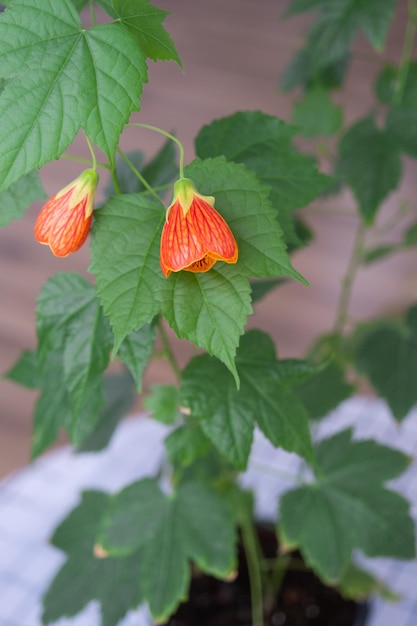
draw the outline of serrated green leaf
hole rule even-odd
[[[152,414],[153,418],[165,424],[174,424],[177,420],[179,415],[178,406],[178,390],[175,386],[169,385],[154,385],[152,388],[152,393],[144,398],[144,405]]]
[[[137,554],[124,558],[99,558],[94,555],[94,545],[100,521],[108,505],[108,495],[100,492],[85,492],[79,505],[57,529],[52,540],[54,545],[67,552],[68,559],[53,580],[43,600],[43,623],[49,623],[65,616],[72,617],[93,600],[100,602],[103,626],[116,626],[129,610],[137,607],[142,600],[139,579],[139,560]],[[116,587],[120,592],[114,594]]]
[[[117,351],[126,336],[150,322],[159,311],[160,305],[160,293],[166,282],[159,265],[159,244],[161,231],[165,218],[165,212],[162,207],[138,194],[113,196],[96,214],[96,220],[92,229],[91,258],[90,270],[96,274],[97,294],[101,302],[105,314],[109,317],[115,336],[115,350]]]
[[[148,0],[114,0],[113,4],[122,24],[134,35],[137,41],[148,57],[155,61],[160,60],[175,60],[181,68],[182,64],[174,44],[168,32],[163,28],[162,24],[166,17],[169,13],[151,5]]]
[[[198,459],[205,456],[211,448],[211,444],[205,436],[198,425],[188,420],[186,426],[181,426],[170,433],[165,439],[165,447],[170,461],[173,465],[185,467],[189,466]]]
[[[390,105],[396,105],[410,109],[416,108],[417,100],[417,62],[412,61],[404,65],[400,72],[398,67],[388,64],[383,67],[377,78],[375,85],[375,92],[380,102]],[[400,81],[404,81],[402,85]]]
[[[133,378],[129,375],[123,375],[115,374],[106,376],[104,380],[105,406],[101,409],[97,423],[94,428],[78,447],[78,452],[95,452],[100,451],[106,447],[110,440],[120,420],[127,415],[128,411],[132,408],[135,398],[135,388]]]
[[[0,204],[1,208],[0,215],[0,226],[5,226],[13,220],[21,218],[25,210],[29,207],[32,202],[45,198],[46,195],[37,172],[30,172],[15,183],[8,189],[0,193]]]
[[[206,355],[196,357],[187,366],[183,372],[180,394],[180,403],[191,409],[191,414],[198,420],[203,431],[221,453],[239,469],[245,469],[250,451],[255,423],[257,423],[266,436],[276,445],[297,453],[314,463],[314,459],[306,413],[292,392],[289,385],[285,383],[285,374],[276,358],[273,343],[267,335],[258,331],[251,331],[242,338],[237,355],[236,364],[241,382],[240,391],[236,389],[232,378],[220,363]]]
[[[132,375],[135,381],[136,387],[139,392],[142,390],[142,377],[146,367],[152,355],[156,336],[155,328],[150,324],[146,324],[141,328],[132,332],[124,339],[120,346],[118,356],[128,368]]]
[[[278,278],[276,279],[256,280],[250,281],[250,284],[252,292],[252,302],[254,303],[260,300],[276,287],[286,282],[285,279]]]
[[[318,69],[313,67],[311,61],[309,52],[307,46],[297,51],[286,68],[280,82],[280,86],[283,91],[288,91],[300,86],[306,89],[315,85],[319,85],[326,89],[335,89],[341,86],[349,66],[350,58],[348,54],[336,62],[323,66]]]
[[[401,473],[407,467],[408,459],[404,454],[371,441],[351,441],[351,431],[344,431],[320,443],[317,448],[317,461],[323,473],[315,482],[284,494],[280,502],[279,536],[284,546],[298,547],[309,565],[327,582],[341,581],[354,549],[359,549],[369,556],[390,556],[398,558],[413,558],[415,551],[414,524],[409,513],[409,504],[402,496],[387,489],[383,483]]]
[[[234,553],[235,533],[233,515],[226,501],[211,488],[197,481],[182,483],[170,497],[162,493],[154,481],[145,479],[131,485],[115,496],[102,522],[100,540],[105,549],[117,554],[131,552],[141,547],[141,584],[145,598],[155,619],[162,622],[186,596],[190,577],[189,560],[194,561],[203,571],[225,578],[233,568],[235,559]]]
[[[252,312],[249,283],[236,266],[215,267],[210,272],[202,273],[181,272],[174,274],[166,281],[161,306],[162,313],[179,338],[187,339],[223,361],[234,377],[237,385],[239,380],[235,364],[235,356],[240,337],[243,333],[247,318]]]
[[[390,138],[399,149],[405,153],[413,157],[417,157],[417,119],[416,102],[413,109],[401,106],[394,107],[389,111],[386,122],[387,133]]]
[[[236,239],[239,250],[239,258],[237,266],[241,273],[253,277],[275,277],[280,274],[300,278],[299,274],[292,268],[282,236],[282,232],[276,220],[276,213],[271,206],[268,197],[268,189],[260,184],[256,176],[240,164],[228,162],[222,156],[202,161],[197,160],[186,167],[186,175],[192,179],[200,193],[215,196],[216,208],[224,216]]]
[[[346,382],[345,377],[345,373],[341,367],[335,362],[331,362],[328,366],[314,374],[298,385],[295,389],[296,394],[306,408],[308,414],[311,419],[319,419],[324,417],[339,405],[343,401],[353,394],[354,387]]]
[[[298,152],[291,144],[296,131],[278,118],[256,111],[247,111],[237,113],[229,117],[217,120],[202,128],[195,141],[197,154],[201,159],[223,155],[229,160],[241,163],[256,174],[259,180],[270,188],[270,196],[275,215],[284,231],[287,241],[297,243],[298,239],[295,235],[291,216],[288,212],[304,206],[316,198],[329,183],[329,178],[319,172],[313,159]]]
[[[0,97],[0,143],[2,150],[0,173],[0,189],[6,189],[22,176],[60,156],[81,128],[105,153],[112,164],[120,133],[133,111],[138,109],[142,86],[147,79],[147,70],[144,55],[131,34],[120,23],[106,24],[84,29],[74,6],[70,0],[44,0],[40,9],[38,0],[16,0],[0,17],[0,54],[2,78],[9,79]]]
[[[367,224],[372,224],[376,214],[381,204],[390,193],[395,190],[400,180],[402,168],[399,152],[395,144],[386,132],[377,128],[372,118],[364,118],[349,128],[340,143],[337,170],[345,179],[352,189],[358,201],[361,214]]]
[[[397,327],[388,325],[369,329],[361,334],[359,341],[356,347],[355,364],[359,372],[366,375],[381,397],[386,400],[395,418],[400,421],[406,416],[417,401],[416,375],[417,367],[417,333],[404,325]]]
[[[91,0],[72,0],[72,2],[79,13],[80,12],[81,12],[89,2]]]
[[[24,351],[14,366],[5,373],[5,378],[25,387],[33,389],[39,388],[41,385],[41,377],[39,373],[38,359],[36,351]]]
[[[302,100],[297,101],[294,105],[292,119],[292,123],[300,129],[300,134],[306,137],[313,137],[322,135],[326,136],[334,134],[341,128],[343,120],[343,111],[341,107],[334,104],[331,100],[327,91],[321,87],[314,87],[306,92]]]
[[[96,0],[97,4],[109,15],[113,18],[115,19],[117,18],[117,14],[114,8],[114,4],[113,0]]]
[[[338,590],[345,598],[353,600],[357,602],[363,602],[368,600],[372,595],[377,594],[381,596],[386,600],[391,601],[397,601],[401,598],[387,587],[383,582],[367,571],[351,563],[345,571],[338,585]]]

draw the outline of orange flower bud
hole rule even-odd
[[[64,257],[76,251],[82,246],[88,235],[92,220],[94,196],[98,181],[98,176],[96,170],[90,169],[84,171],[80,176],[47,201],[41,210],[36,221],[34,231],[35,237],[38,242],[49,246],[55,256]]]
[[[166,219],[162,233],[160,249],[160,263],[163,274],[167,277],[173,272],[184,270],[194,272],[207,272],[219,260],[229,263],[236,263],[238,258],[238,248],[232,232],[224,219],[214,208],[214,198],[198,194],[192,183],[189,179],[181,179],[175,183],[173,202],[167,210]]]

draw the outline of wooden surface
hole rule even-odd
[[[292,97],[278,92],[278,79],[292,54],[300,45],[308,20],[305,16],[287,21],[279,19],[287,4],[280,0],[175,0],[164,0],[155,4],[173,12],[166,22],[183,60],[184,73],[173,63],[150,63],[149,84],[145,88],[141,111],[133,119],[175,131],[185,144],[187,162],[193,158],[193,138],[201,127],[213,119],[244,109],[259,109],[289,121]],[[347,194],[326,204],[318,203],[305,211],[306,220],[319,232],[311,249],[296,253],[294,265],[310,281],[310,288],[296,283],[288,284],[260,303],[249,325],[265,329],[275,337],[280,356],[301,356],[318,333],[327,331],[332,327],[341,277],[344,273],[356,223],[354,218],[331,215],[335,208],[350,211],[354,201]],[[37,294],[47,278],[59,271],[76,271],[86,274],[89,255],[88,246],[66,259],[55,259],[46,247],[38,245],[33,238],[33,225],[41,203],[37,203],[28,211],[23,219],[0,231],[0,372],[5,372],[17,359],[21,350],[35,348],[35,306]],[[353,315],[370,316],[380,313],[397,313],[414,300],[417,292],[416,253],[410,252],[390,262],[380,263],[379,267],[362,271],[350,309]],[[0,384],[0,477],[29,462],[31,414],[37,394],[2,380]],[[354,47],[362,55],[352,63],[344,92],[336,93],[336,100],[347,104],[347,122],[366,113],[372,102],[372,85],[378,65],[363,58],[372,52],[361,38]],[[41,173],[47,194],[53,194],[78,174],[81,168],[70,161],[49,164]],[[138,148],[151,157],[160,144],[160,138],[150,132],[130,129],[123,137],[122,147],[127,150]],[[404,30],[405,0],[400,0],[398,13],[386,56],[394,60],[399,58]],[[390,197],[391,206],[395,206],[403,196],[415,200],[416,162],[405,162],[406,178],[401,190]],[[165,365],[152,365],[146,375],[146,386],[169,377]],[[69,152],[87,157],[84,140],[78,137]],[[184,342],[178,342],[177,350],[183,363],[190,351]]]

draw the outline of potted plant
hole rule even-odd
[[[343,0],[335,6],[326,0],[292,0],[289,13],[315,10],[316,16],[306,41],[283,77],[283,88],[302,87],[290,124],[259,111],[239,111],[203,126],[195,139],[196,158],[188,162],[180,139],[164,129],[129,118],[138,110],[142,88],[147,79],[147,59],[182,62],[163,24],[165,12],[145,0],[11,0],[0,17],[0,53],[2,61],[0,190],[20,199],[6,210],[6,219],[16,219],[25,207],[43,193],[36,170],[60,156],[86,161],[67,151],[78,131],[83,132],[91,154],[79,176],[45,202],[36,222],[35,238],[60,258],[77,251],[91,233],[91,280],[70,271],[48,279],[39,296],[37,307],[37,350],[25,352],[7,376],[22,385],[41,389],[34,416],[33,458],[44,452],[64,427],[75,447],[90,451],[104,447],[141,386],[143,372],[151,358],[166,358],[178,383],[156,386],[143,402],[154,418],[170,426],[166,440],[167,462],[156,477],[138,480],[117,494],[88,493],[56,531],[52,541],[69,555],[45,596],[45,624],[78,611],[94,598],[102,601],[103,625],[115,626],[128,610],[145,601],[156,624],[167,622],[187,597],[190,586],[207,585],[205,574],[221,581],[209,599],[231,591],[235,577],[245,586],[253,626],[276,623],[282,579],[290,580],[293,570],[310,568],[326,584],[338,588],[346,597],[360,599],[383,586],[353,562],[353,552],[406,559],[415,558],[414,524],[406,499],[385,483],[401,475],[411,462],[404,453],[371,440],[356,440],[349,429],[317,442],[312,433],[314,424],[353,393],[366,379],[389,405],[396,420],[401,421],[416,402],[415,346],[417,308],[411,305],[403,319],[351,322],[348,303],[359,267],[416,245],[417,229],[404,205],[380,223],[379,210],[389,193],[401,184],[401,153],[416,156],[416,63],[411,59],[417,15],[414,0],[409,0],[403,54],[397,64],[383,64],[377,77],[375,109],[342,129],[342,110],[332,102],[332,91],[343,83],[353,39],[360,29],[375,49],[382,49],[395,7],[395,0],[383,0],[381,12],[372,0],[356,4]],[[342,184],[350,189],[355,200],[358,226],[333,329],[319,338],[305,359],[279,359],[272,337],[260,329],[244,330],[257,301],[289,279],[308,284],[296,268],[296,251],[312,241],[312,232],[297,210],[326,195],[337,194]],[[303,467],[292,488],[280,497],[273,532],[255,526],[253,495],[242,487],[238,477],[247,465],[256,428],[276,447],[299,455]],[[157,156],[146,164],[140,152],[126,154],[119,146],[124,129],[137,133],[139,146],[144,133],[157,132],[166,140]],[[183,369],[178,365],[166,326],[198,349]],[[313,137],[318,159],[295,147],[296,136]],[[94,208],[99,178],[107,183],[104,200]],[[86,27],[77,14],[89,4],[92,25]],[[124,366],[115,374],[106,372],[115,359]],[[106,14],[102,24],[97,19],[99,9]],[[389,239],[394,227],[400,232],[396,239]]]

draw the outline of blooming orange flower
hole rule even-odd
[[[214,208],[214,198],[198,194],[190,179],[181,179],[175,183],[173,201],[167,210],[165,222],[162,233],[160,249],[160,263],[163,274],[167,277],[173,272],[184,270],[194,272],[207,272],[219,260],[229,263],[236,263],[238,258],[238,248],[232,232],[224,219]]]
[[[82,246],[88,235],[92,220],[94,195],[98,180],[98,176],[95,170],[91,169],[84,171],[80,176],[47,201],[37,218],[34,230],[35,237],[38,242],[49,246],[55,256],[64,257],[76,251]]]

